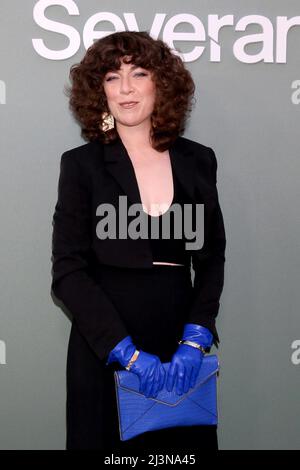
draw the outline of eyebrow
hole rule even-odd
[[[144,68],[144,67],[137,65],[133,65],[135,64],[131,65],[130,69],[132,70],[138,68]],[[119,69],[111,70],[107,71],[107,73],[117,73],[120,69],[121,71],[120,67]]]

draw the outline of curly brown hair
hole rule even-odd
[[[123,31],[110,34],[96,41],[90,46],[81,62],[71,66],[70,73],[71,86],[65,86],[66,93],[69,98],[69,104],[75,118],[81,126],[83,138],[90,141],[99,140],[106,144],[118,138],[116,127],[106,132],[102,131],[102,114],[109,111],[103,85],[104,77],[108,71],[117,71],[121,66],[121,60],[149,70],[152,74],[156,89],[156,97],[153,112],[151,116],[151,128],[150,137],[153,148],[161,152],[169,148],[170,144],[185,130],[186,121],[192,109],[195,87],[191,73],[186,69],[182,60],[179,56],[174,54],[169,46],[161,40],[152,38],[148,32]]]

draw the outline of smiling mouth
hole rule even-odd
[[[126,109],[128,109],[133,108],[136,104],[137,106],[138,102],[129,102],[125,103],[120,103],[120,107],[121,106]]]

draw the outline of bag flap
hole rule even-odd
[[[176,387],[174,386],[172,391],[168,392],[165,386],[163,388],[158,394],[156,398],[148,398],[143,394],[139,392],[140,383],[138,375],[132,372],[124,370],[114,372],[116,386],[129,392],[139,395],[147,400],[151,400],[160,403],[171,406],[175,406],[191,394],[192,394],[208,380],[218,372],[220,367],[217,355],[211,355],[207,356],[204,356],[196,382],[195,387],[191,389],[185,394],[179,395],[176,392]],[[171,362],[161,364],[165,368],[166,375]]]

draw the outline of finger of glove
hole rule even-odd
[[[156,397],[159,391],[164,387],[165,377],[165,371],[164,369],[161,365],[157,367],[156,372],[156,376],[154,380],[154,383],[151,394]]]
[[[155,373],[155,368],[154,368],[150,370],[147,377],[147,380],[145,384],[144,393],[146,397],[149,397],[151,395],[153,386],[154,385]]]
[[[185,367],[182,365],[180,365],[177,370],[177,377],[176,388],[176,392],[178,395],[182,395],[183,393],[184,384],[185,380]]]
[[[149,392],[152,397],[156,398],[157,395],[159,390],[160,380],[160,369],[158,366],[155,371],[155,374],[153,378],[152,385],[150,392]]]
[[[164,367],[160,364],[158,368],[157,369],[157,393],[164,387],[165,379],[165,371]]]
[[[190,367],[186,367],[184,379],[183,388],[184,393],[187,393],[190,388],[191,384],[192,369],[194,368]]]
[[[140,393],[142,393],[144,394],[146,389],[148,377],[148,375],[147,371],[139,375],[140,379]]]
[[[164,368],[161,364],[159,368],[160,373],[159,378],[159,387],[158,389],[159,391],[163,389],[165,384],[166,378],[166,373]]]
[[[177,370],[177,365],[176,363],[172,361],[169,367],[167,377],[166,386],[168,391],[170,392],[172,391],[176,380]]]
[[[156,371],[154,370],[151,372],[153,373],[149,373],[147,383],[145,388],[145,392],[144,392],[146,397],[148,398],[153,396],[154,390],[155,377]]]

